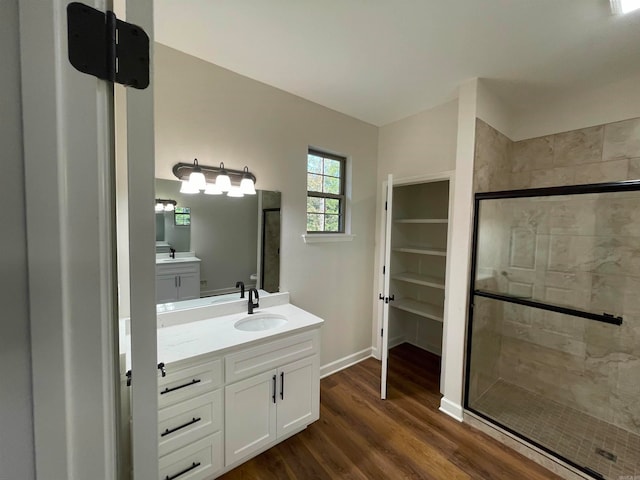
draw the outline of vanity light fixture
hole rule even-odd
[[[155,213],[165,212],[169,212],[174,211],[177,204],[176,200],[166,199],[155,199]]]
[[[611,8],[613,14],[619,15],[623,15],[631,12],[635,10],[640,9],[640,0],[610,0]]]
[[[182,182],[180,193],[198,193],[203,190],[205,194],[212,195],[218,195],[225,193],[231,197],[241,197],[244,195],[256,195],[255,187],[256,177],[250,172],[246,166],[241,170],[227,169],[222,162],[219,167],[211,167],[199,164],[195,159],[193,164],[187,163],[178,163],[174,165],[172,170],[174,175]],[[198,173],[202,175],[204,179],[204,185],[193,185],[192,180],[194,173]]]

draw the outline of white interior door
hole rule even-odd
[[[386,400],[387,394],[387,383],[389,326],[389,310],[390,268],[391,240],[392,222],[393,178],[391,174],[388,175],[385,209],[385,229],[383,277],[383,288],[382,299],[383,303],[382,336],[382,358],[381,381],[381,398]]]

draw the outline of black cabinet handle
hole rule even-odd
[[[280,396],[283,401],[284,398],[284,372],[281,372],[281,383]]]
[[[164,480],[174,480],[188,472],[200,466],[202,464],[199,462],[193,462],[191,466],[171,476],[167,475]]]
[[[190,382],[185,384],[170,388],[166,388],[162,391],[160,393],[161,395],[165,394],[184,388],[201,382],[201,380],[199,379],[194,379]]]
[[[273,375],[273,379],[272,377],[273,383],[273,393],[272,397],[274,405],[276,402],[276,375]]]
[[[190,421],[184,424],[177,427],[175,427],[171,429],[165,429],[165,430],[161,435],[161,437],[163,437],[171,434],[182,429],[201,421],[201,417],[192,417],[194,418]]]

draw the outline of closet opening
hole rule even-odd
[[[383,287],[381,315],[382,360],[381,399],[409,394],[412,388],[440,390],[443,327],[445,320],[445,299],[447,264],[447,249],[449,234],[450,189],[450,177],[415,182],[394,182],[391,176],[387,182],[384,239],[384,260],[381,267],[381,276]]]

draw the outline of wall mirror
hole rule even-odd
[[[184,218],[176,219],[176,212],[156,212],[156,253],[159,258],[168,256],[170,249],[175,249],[177,257],[192,252],[200,261],[200,297],[218,300],[235,300],[236,282],[243,281],[247,289],[255,287],[269,293],[279,292],[280,260],[280,214],[281,192],[258,190],[256,195],[246,195],[240,198],[229,197],[225,195],[183,194],[179,192],[181,183],[177,180],[155,179],[155,198],[176,200],[178,208],[188,208],[190,217],[186,222]],[[192,299],[184,302],[174,302],[173,310],[178,303],[194,307]]]

